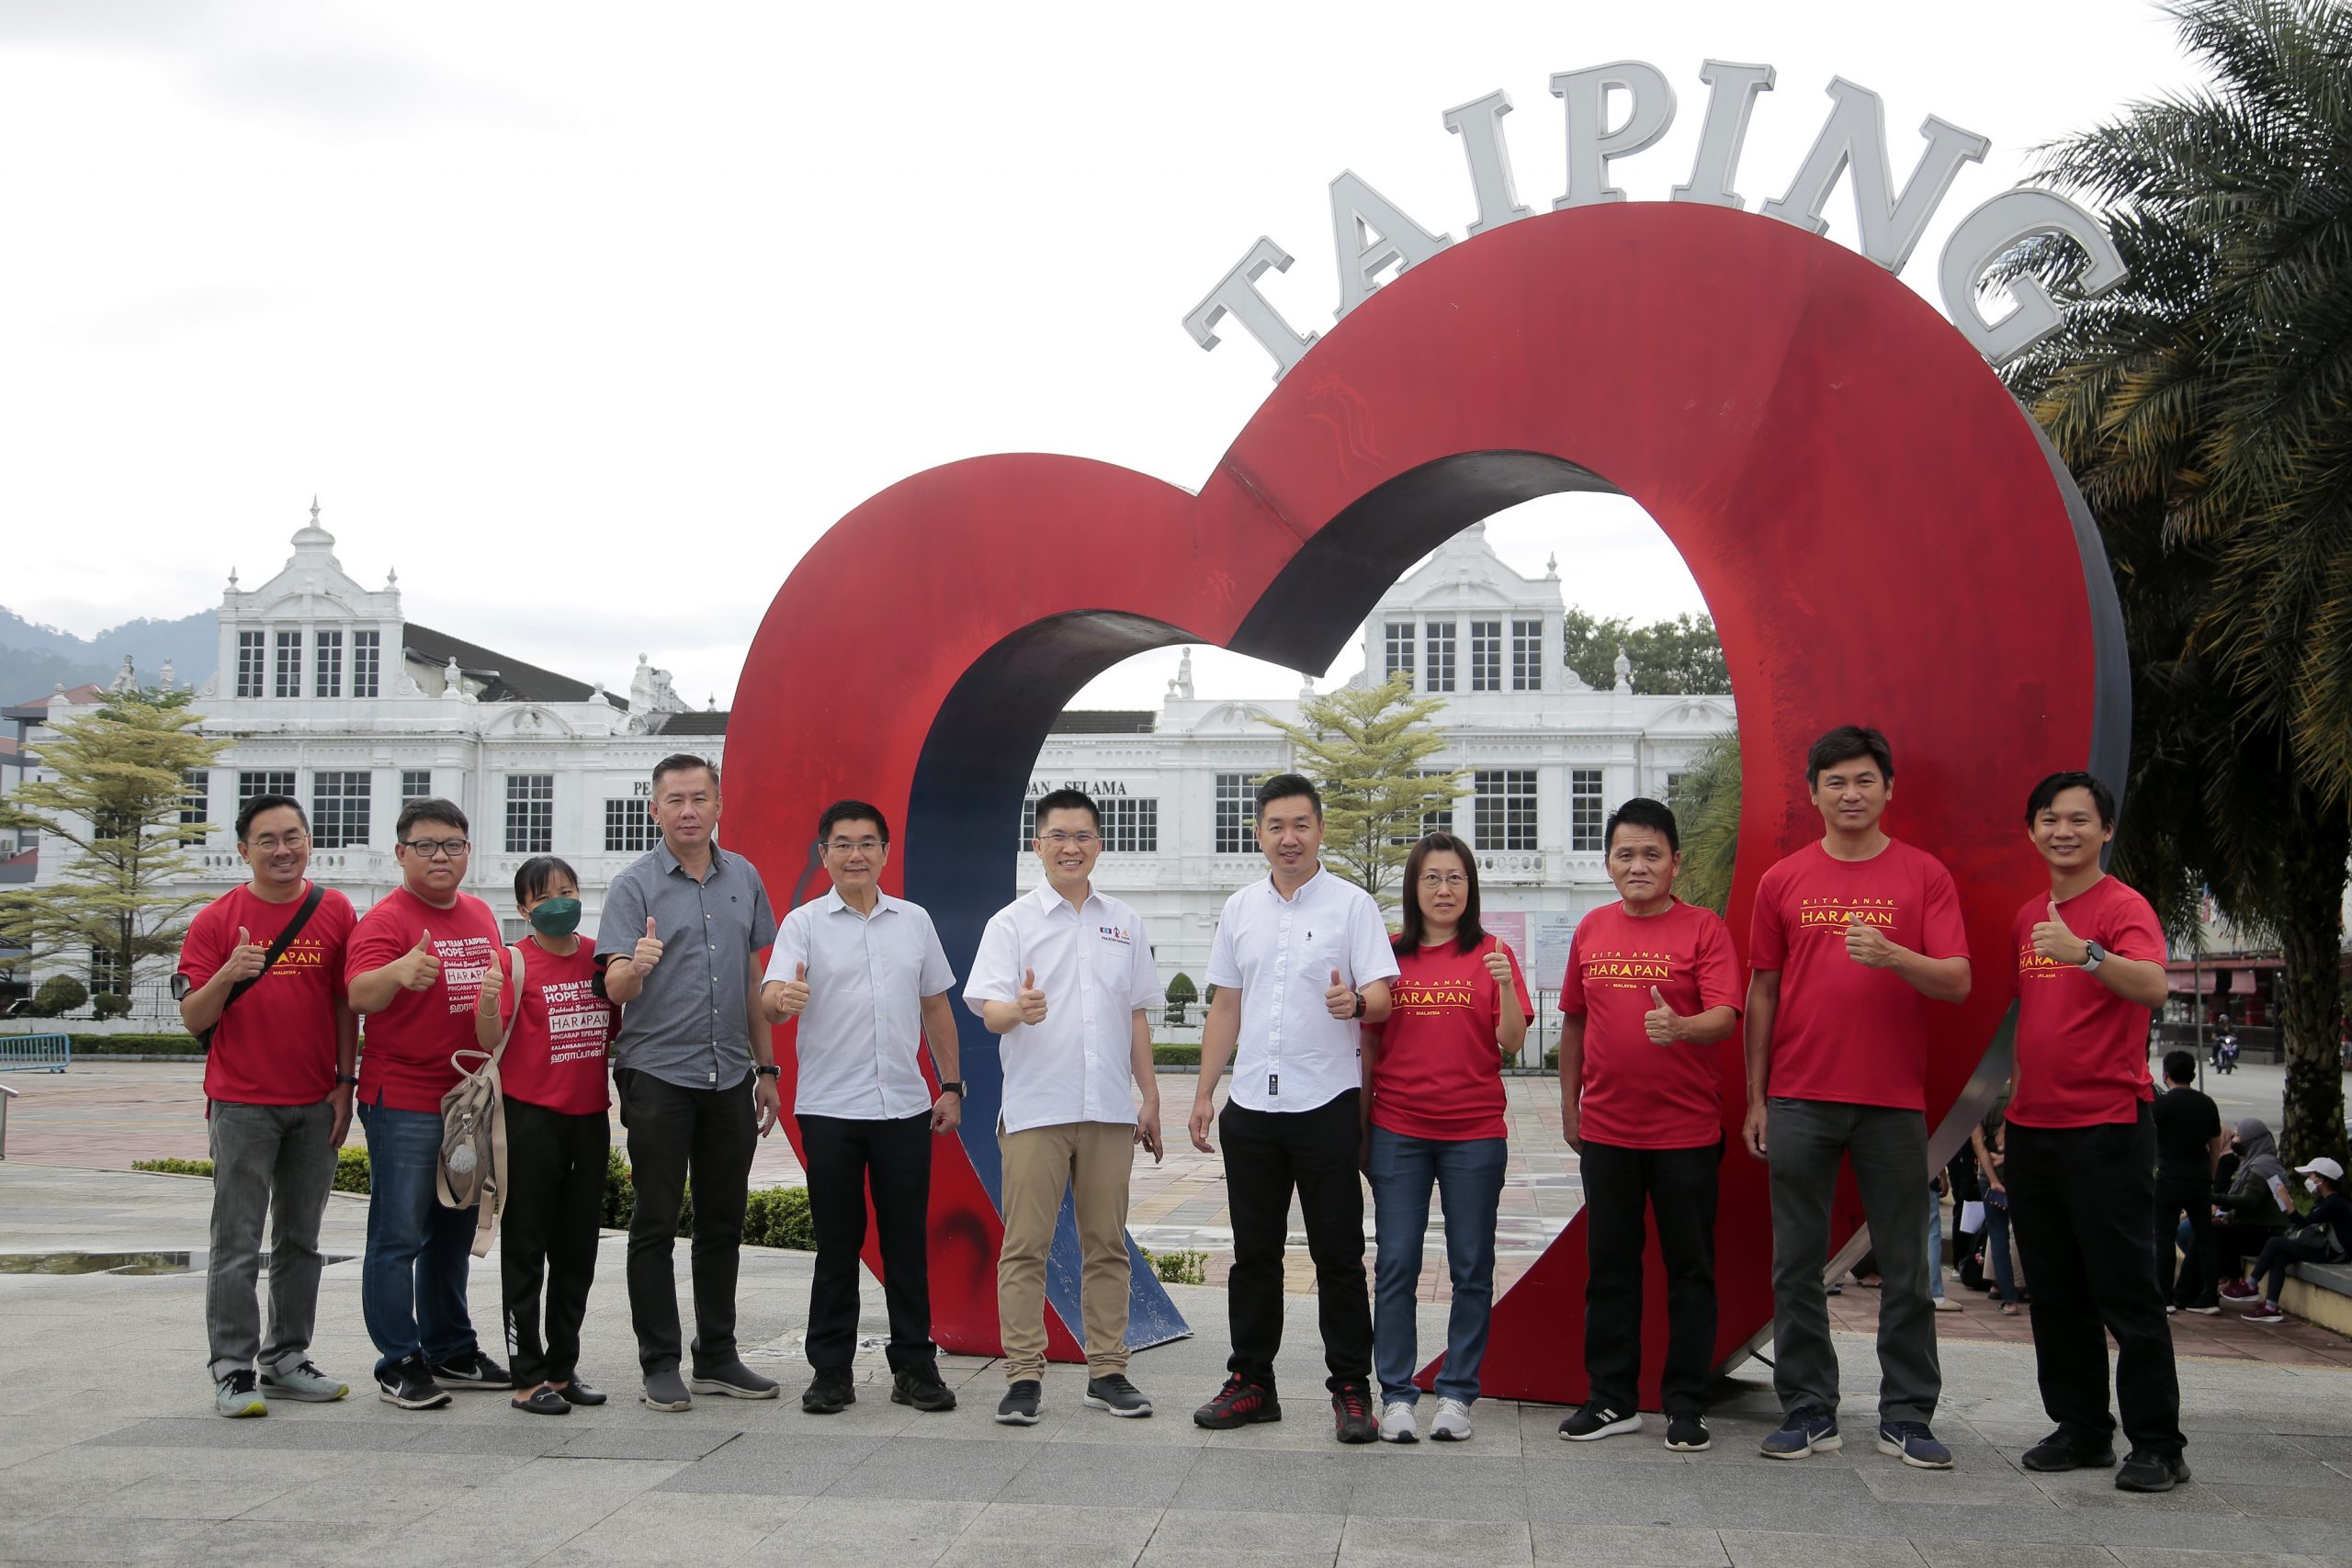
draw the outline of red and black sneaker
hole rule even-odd
[[[1373,1412],[1367,1385],[1351,1382],[1334,1392],[1331,1397],[1337,1441],[1345,1444],[1371,1443],[1378,1438],[1378,1422]]]
[[[1228,1379],[1216,1396],[1194,1412],[1193,1420],[1198,1427],[1212,1429],[1231,1429],[1252,1424],[1279,1421],[1283,1416],[1279,1404],[1272,1391],[1234,1373]]]

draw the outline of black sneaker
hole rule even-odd
[[[1342,1444],[1374,1443],[1378,1438],[1378,1421],[1372,1410],[1368,1388],[1364,1383],[1348,1382],[1331,1394],[1336,1439]]]
[[[1560,1423],[1557,1433],[1564,1440],[1590,1441],[1640,1430],[1643,1419],[1637,1412],[1624,1412],[1589,1400]]]
[[[413,1356],[393,1364],[378,1374],[379,1399],[404,1409],[422,1410],[444,1407],[452,1403],[449,1392],[438,1384],[421,1358]]]
[[[506,1391],[512,1387],[509,1371],[478,1349],[447,1363],[431,1365],[429,1371],[435,1382],[453,1389],[492,1389]]]
[[[851,1378],[845,1370],[818,1371],[801,1397],[803,1411],[809,1414],[827,1415],[838,1413],[855,1403],[856,1398]]]
[[[955,1410],[957,1397],[940,1379],[934,1369],[925,1368],[918,1371],[901,1371],[894,1375],[891,1400],[926,1413],[941,1413]]]
[[[2019,1461],[2024,1469],[2043,1473],[2066,1472],[2085,1468],[2112,1468],[2117,1461],[2111,1443],[2102,1440],[2087,1444],[2061,1428],[2025,1451]]]
[[[1090,1379],[1083,1400],[1086,1407],[1103,1410],[1115,1417],[1135,1418],[1148,1417],[1154,1413],[1150,1402],[1124,1374],[1114,1373],[1102,1378]]]
[[[1216,1396],[1193,1413],[1194,1424],[1207,1429],[1234,1429],[1248,1425],[1281,1421],[1282,1411],[1273,1391],[1250,1382],[1238,1374],[1231,1374]]]
[[[1012,1426],[1033,1426],[1037,1424],[1043,1411],[1041,1381],[1025,1379],[1012,1382],[1001,1401],[993,1419],[999,1424]]]
[[[1702,1414],[1686,1410],[1668,1413],[1665,1445],[1668,1450],[1685,1452],[1706,1451],[1711,1446],[1711,1435]]]
[[[2189,1470],[2180,1453],[2134,1450],[2127,1457],[2117,1472],[2114,1483],[2118,1489],[2140,1493],[2161,1493],[2191,1480]]]

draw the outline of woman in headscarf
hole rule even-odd
[[[2231,1145],[2241,1160],[2228,1189],[2215,1197],[2212,1265],[2224,1281],[2218,1292],[2222,1299],[2241,1304],[2260,1300],[2260,1291],[2245,1278],[2245,1260],[2259,1255],[2265,1242],[2283,1233],[2294,1213],[2289,1173],[2278,1157],[2273,1134],[2262,1120],[2251,1116],[2236,1122]]]

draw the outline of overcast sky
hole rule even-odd
[[[1001,449],[1084,454],[1196,489],[1271,386],[1271,361],[1230,322],[1214,355],[1191,343],[1181,317],[1265,232],[1299,259],[1266,290],[1295,326],[1328,330],[1338,296],[1325,186],[1351,166],[1428,227],[1460,237],[1476,210],[1462,150],[1441,111],[1502,88],[1520,197],[1541,212],[1564,186],[1561,117],[1550,73],[1634,57],[1659,66],[1679,99],[1674,128],[1614,175],[1634,199],[1660,199],[1689,174],[1710,57],[1776,65],[1779,87],[1758,100],[1736,184],[1753,208],[1786,188],[1843,75],[1885,96],[1894,169],[1907,177],[1930,112],[1992,138],[1992,153],[1962,172],[1905,276],[1931,294],[1942,235],[1970,208],[2026,175],[2030,147],[2188,77],[2167,22],[2143,0],[1585,5],[827,6],[0,0],[0,139],[10,150],[0,275],[0,512],[10,544],[0,604],[76,632],[214,604],[232,565],[250,586],[277,570],[315,491],[347,570],[371,586],[395,565],[412,618],[620,690],[644,648],[693,702],[729,702],[752,629],[808,543],[865,496],[922,467]],[[1669,546],[1629,503],[1588,498],[1522,508],[1491,530],[1506,558],[1532,572],[1554,549],[1582,603],[1601,614],[1704,608]],[[1283,694],[1298,677],[1215,653],[1195,660],[1204,692]],[[1174,666],[1172,649],[1123,665],[1082,701],[1148,703]],[[1832,240],[1855,243],[1843,186],[1829,205]],[[891,627],[889,578],[855,584]]]

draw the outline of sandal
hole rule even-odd
[[[527,1396],[512,1398],[509,1402],[513,1408],[536,1414],[562,1416],[570,1414],[571,1406],[555,1389],[542,1385],[533,1390]]]

